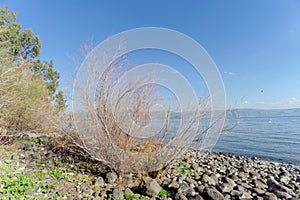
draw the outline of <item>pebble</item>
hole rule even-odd
[[[123,193],[124,187],[119,185],[117,186],[113,189],[113,198],[116,199],[123,199],[124,195],[124,191]]]
[[[95,181],[94,185],[97,186],[103,187],[104,185],[104,181],[102,177],[97,177],[95,180]]]
[[[112,172],[110,172],[106,174],[106,182],[110,184],[115,182],[116,181],[118,177],[116,173]]]
[[[187,199],[196,200],[211,199],[215,200],[222,199],[255,199],[260,200],[295,199],[300,199],[300,167],[287,164],[269,162],[260,160],[257,158],[251,158],[229,154],[194,151],[189,151],[180,161],[186,163],[187,169],[180,171],[176,170],[176,163],[159,172],[157,176],[152,178],[145,176],[140,173],[136,175],[124,176],[119,179],[124,182],[117,182],[119,176],[114,172],[110,172],[95,176],[94,174],[90,182],[86,181],[70,187],[71,194],[66,195],[66,199],[107,199],[113,197],[113,199],[123,199],[125,194],[133,194],[142,199],[164,199],[162,200]],[[23,147],[18,151],[14,152],[11,156],[0,159],[0,165],[16,165],[19,171],[29,171],[37,168],[37,164],[44,156],[57,157],[64,157],[60,154],[31,142],[23,143],[18,147]],[[48,175],[50,169],[46,168],[41,170],[45,175],[45,179],[53,177]],[[83,171],[73,179],[83,180],[86,173]],[[51,141],[48,136],[39,141],[42,144],[46,144],[48,140]],[[163,188],[168,191],[168,194],[158,195]],[[66,160],[71,160],[75,163],[75,159],[71,157]],[[50,198],[50,194],[37,193],[45,195]],[[72,168],[77,164],[72,163]],[[97,186],[94,190],[91,186]],[[49,167],[47,163],[44,167]]]
[[[153,197],[157,196],[160,191],[161,191],[162,187],[158,184],[156,180],[149,177],[145,177],[147,178],[144,178],[139,187],[145,194],[151,197]]]
[[[205,199],[221,200],[223,200],[224,198],[223,194],[219,192],[216,188],[206,187],[203,193],[204,200]]]

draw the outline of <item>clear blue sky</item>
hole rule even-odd
[[[35,34],[40,36],[42,43],[42,58],[46,60],[53,60],[56,68],[61,74],[61,81],[66,84],[74,74],[76,68],[72,59],[72,55],[76,55],[81,45],[92,37],[97,44],[109,36],[133,28],[151,26],[170,28],[181,32],[191,37],[201,44],[211,56],[221,72],[226,89],[228,106],[268,108],[300,107],[300,1],[285,0],[219,1],[202,1],[194,0],[186,1],[164,0],[154,0],[94,1],[73,0],[68,1],[54,0],[49,1],[31,0],[22,1],[18,0],[0,0],[0,5],[7,5],[11,10],[15,10],[18,15],[18,21],[26,28],[32,28]]]

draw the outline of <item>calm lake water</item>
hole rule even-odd
[[[263,117],[261,118],[257,117],[249,118],[240,118],[237,126],[233,130],[226,134],[222,134],[213,149],[216,152],[227,152],[241,155],[258,157],[265,160],[270,160],[279,162],[290,163],[300,166],[300,116],[298,117],[277,117],[267,118]]]

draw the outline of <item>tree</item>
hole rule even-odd
[[[53,61],[43,61],[39,58],[41,46],[41,42],[38,36],[34,35],[31,29],[21,30],[21,25],[16,20],[16,13],[11,11],[6,7],[0,7],[0,128],[5,129],[12,133],[22,131],[31,131],[47,133],[59,131],[62,126],[64,114],[65,100],[62,91],[57,91],[59,84],[59,73],[53,69]]]
[[[59,102],[60,104],[65,102],[63,95],[61,91],[56,94],[56,91],[59,85],[58,81],[60,76],[58,72],[54,70],[53,65],[53,61],[41,61],[39,58],[41,47],[41,42],[38,36],[33,33],[31,29],[21,30],[21,24],[17,23],[16,14],[17,13],[9,11],[8,7],[0,7],[0,66],[11,67],[18,64],[22,60],[26,60],[30,65],[30,69],[33,74],[43,79],[47,86],[52,97],[55,102]],[[66,105],[58,105],[59,108],[64,108]]]

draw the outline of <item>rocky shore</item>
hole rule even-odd
[[[180,159],[174,162],[165,169],[156,173],[144,174],[126,174],[121,176],[96,162],[67,148],[65,144],[54,147],[50,145],[52,138],[28,133],[25,137],[5,145],[0,145],[0,199],[117,199],[136,200],[147,199],[193,199],[197,200],[206,199],[256,199],[260,200],[267,199],[300,199],[300,167],[291,165],[264,161],[259,159],[240,156],[230,154],[189,151]]]

